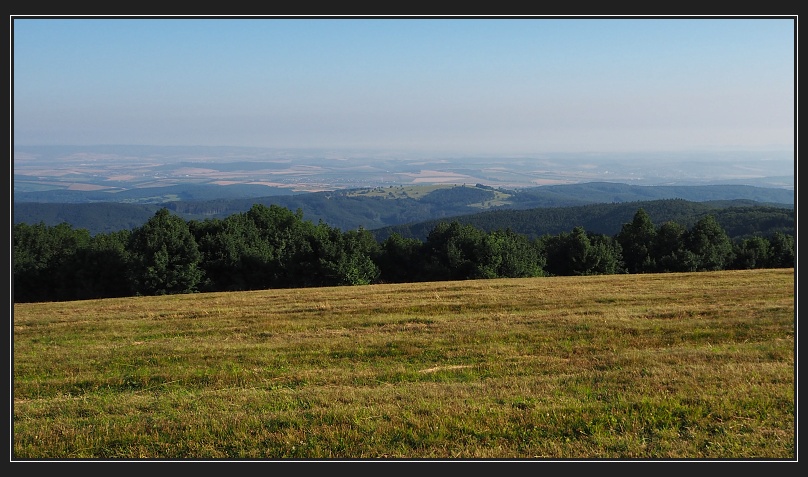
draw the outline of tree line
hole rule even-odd
[[[794,236],[778,231],[767,237],[757,236],[732,240],[711,214],[700,219],[690,228],[670,220],[656,227],[642,207],[614,236],[589,232],[579,225],[568,232],[532,238],[506,228],[489,232],[455,220],[438,223],[423,241],[394,233],[380,242],[365,228],[346,231],[324,224],[304,220],[302,212],[275,205],[254,204],[247,212],[233,214],[223,219],[185,220],[162,207],[143,225],[132,229],[94,235],[65,223],[54,226],[14,223],[12,261],[14,302],[38,302],[221,291],[240,291],[277,288],[335,286],[492,278],[701,271],[762,268],[787,268],[796,266]]]

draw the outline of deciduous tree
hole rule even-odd
[[[620,232],[616,235],[616,240],[620,244],[622,253],[622,260],[628,273],[641,273],[652,272],[655,268],[655,261],[652,251],[656,233],[654,226],[649,215],[641,207],[634,215],[632,222],[623,225]]]
[[[159,295],[195,292],[202,278],[202,272],[199,267],[201,256],[194,238],[186,221],[162,208],[142,226],[133,231],[130,242],[130,249],[132,256],[130,275],[135,292],[144,295]]]

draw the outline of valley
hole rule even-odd
[[[255,196],[397,186],[442,184],[461,185],[482,184],[498,188],[518,188],[600,181],[625,183],[635,185],[675,185],[742,184],[766,187],[793,188],[795,167],[793,151],[599,154],[538,154],[530,156],[480,156],[476,157],[369,151],[295,150],[234,147],[87,146],[15,146],[13,162],[13,191],[17,193],[57,190],[78,191],[103,191],[111,197],[127,190],[189,185],[232,186],[257,186]]]

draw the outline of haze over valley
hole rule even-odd
[[[248,195],[255,196],[408,185],[455,184],[478,184],[507,189],[591,182],[611,182],[638,185],[693,185],[734,184],[794,189],[795,165],[793,151],[782,150],[764,151],[613,153],[557,153],[501,156],[489,155],[469,156],[348,150],[302,149],[278,149],[253,147],[79,146],[14,146],[13,187],[15,198],[26,193],[51,190],[100,191],[109,193],[109,201],[118,201],[115,194],[126,190],[184,185],[252,186]]]

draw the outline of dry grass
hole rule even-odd
[[[145,459],[504,459],[795,459],[795,330],[794,269],[704,273],[508,279],[202,294],[14,305],[13,455],[15,459]]]

